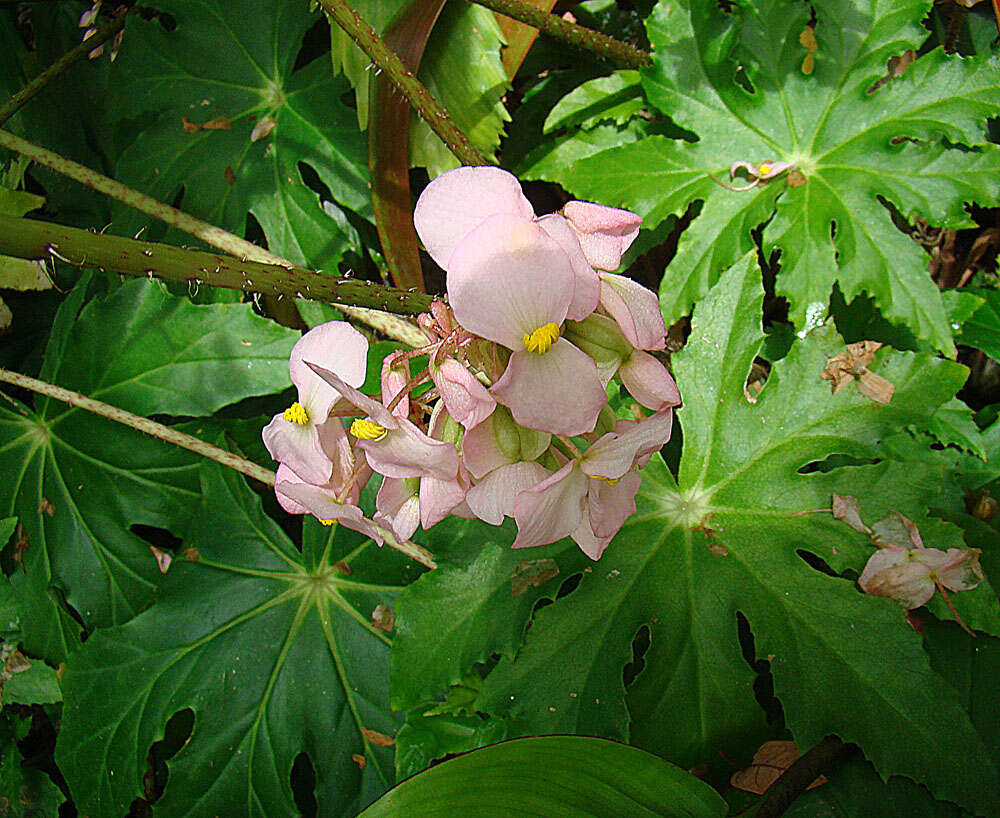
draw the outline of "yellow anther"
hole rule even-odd
[[[767,163],[763,163],[759,165],[757,169],[760,176],[765,176],[772,172],[772,166]]]
[[[335,519],[319,519],[318,521],[324,526],[332,526],[336,524],[337,520]]]
[[[539,354],[546,353],[559,336],[559,325],[553,322],[549,322],[539,327],[530,333],[524,333],[523,338],[523,342],[526,350]]]
[[[621,478],[610,478],[602,476],[594,475],[590,475],[591,479],[598,480],[604,482],[610,486],[615,486],[619,482]]]
[[[368,419],[357,419],[352,422],[350,429],[351,434],[360,439],[379,441],[388,434],[388,430],[384,427]]]
[[[305,425],[309,423],[309,417],[303,406],[298,402],[294,402],[289,408],[285,410],[282,416],[285,421],[291,422],[300,425]]]

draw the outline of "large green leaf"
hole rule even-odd
[[[334,271],[345,250],[358,247],[358,238],[342,208],[364,215],[370,214],[364,141],[353,122],[353,112],[340,101],[347,84],[330,76],[329,65],[321,58],[293,71],[304,33],[321,18],[308,12],[307,3],[264,0],[234,4],[220,0],[165,0],[156,6],[173,17],[177,27],[169,31],[157,20],[130,19],[117,65],[119,72],[115,100],[121,117],[157,113],[160,118],[125,151],[118,168],[121,180],[169,203],[184,188],[183,209],[241,235],[250,211],[262,226],[271,249],[292,261]],[[299,165],[307,164],[329,190],[333,201],[323,201],[306,183]],[[231,128],[187,133],[181,119],[200,125],[224,116]],[[147,217],[123,211],[115,223],[133,233]],[[251,141],[253,130],[269,117],[275,124],[267,134]]]
[[[966,377],[964,367],[913,353],[882,354],[871,367],[896,385],[888,407],[873,403],[852,386],[835,395],[819,375],[830,355],[843,347],[829,330],[812,332],[774,367],[756,403],[748,402],[743,386],[761,336],[759,326],[763,293],[752,255],[730,270],[696,311],[687,348],[673,359],[684,408],[677,414],[684,436],[677,482],[656,458],[646,469],[637,510],[592,572],[584,575],[577,589],[538,612],[515,660],[503,659],[486,679],[478,706],[486,712],[526,717],[539,732],[569,732],[624,737],[681,765],[713,760],[718,752],[749,752],[763,734],[763,714],[754,696],[754,675],[741,652],[738,620],[744,616],[753,636],[755,657],[767,662],[787,724],[800,747],[810,747],[831,732],[860,745],[882,775],[905,774],[925,783],[937,797],[955,800],[989,814],[1000,802],[1000,776],[953,690],[937,676],[896,602],[859,593],[852,580],[813,567],[824,562],[835,572],[860,571],[873,550],[866,539],[827,514],[833,493],[857,495],[866,520],[898,510],[915,520],[931,542],[957,542],[957,529],[927,517],[928,504],[948,504],[948,473],[944,467],[882,464],[833,467],[830,455],[847,456],[847,462],[870,462],[885,432],[925,418],[950,398]],[[644,626],[650,631],[641,671],[626,695],[621,676],[634,635]],[[988,625],[996,633],[996,612]]]
[[[80,409],[39,397],[33,411],[19,404],[0,410],[0,465],[7,477],[0,485],[0,508],[21,518],[28,539],[20,570],[14,576],[28,651],[58,663],[78,644],[81,627],[63,603],[73,607],[87,628],[124,622],[147,605],[160,573],[146,543],[129,530],[135,524],[165,528],[182,535],[198,490],[195,455]],[[287,357],[298,334],[254,315],[249,304],[194,305],[147,281],[133,281],[81,308],[87,282],[81,282],[60,308],[46,353],[42,378],[127,410],[143,414],[204,415],[245,397],[282,390],[288,385]]]
[[[296,816],[290,779],[296,756],[306,752],[315,771],[315,796],[320,815],[352,817],[393,783],[392,750],[384,744],[402,720],[389,712],[387,689],[389,637],[371,623],[372,612],[378,604],[391,604],[399,588],[371,576],[399,575],[402,556],[378,551],[372,542],[334,528],[299,554],[238,475],[212,464],[202,467],[203,500],[185,545],[198,551],[195,561],[174,560],[155,606],[123,626],[98,632],[70,659],[63,680],[66,702],[56,755],[80,810],[94,817],[123,815],[140,792],[147,753],[173,714],[188,707],[195,712],[192,736],[169,764],[169,779],[156,811],[163,816]]]
[[[497,744],[455,758],[409,779],[367,809],[359,818],[428,818],[465,815],[499,818],[510,816],[558,816],[568,818],[655,818],[659,816],[687,816],[691,818],[722,818],[727,812],[726,804],[715,791],[689,773],[633,747],[589,737],[553,736],[520,739]]]
[[[916,335],[944,351],[952,351],[951,329],[921,248],[896,228],[883,200],[908,218],[948,227],[972,226],[962,204],[971,200],[987,205],[996,200],[1000,150],[985,143],[984,120],[994,113],[1000,85],[996,59],[948,57],[939,49],[921,56],[900,76],[876,88],[890,56],[920,45],[927,33],[919,24],[930,4],[924,0],[890,3],[879,0],[825,0],[811,6],[788,0],[733,3],[729,13],[708,0],[659,3],[647,24],[656,59],[642,77],[649,101],[699,138],[695,144],[656,136],[594,155],[550,176],[581,197],[629,207],[643,214],[648,228],[702,200],[701,214],[684,234],[661,286],[661,301],[668,323],[684,314],[730,264],[753,246],[751,231],[764,223],[764,250],[780,249],[782,270],[776,291],[791,301],[792,317],[799,327],[824,314],[834,280],[849,299],[864,290],[874,296],[887,317],[908,323]],[[715,182],[728,180],[731,163],[791,162],[802,177],[786,175],[744,192],[729,191]],[[813,8],[816,14],[814,69],[807,74],[802,66],[808,52],[800,42]]]

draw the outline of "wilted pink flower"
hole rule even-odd
[[[451,254],[447,282],[450,301],[458,322],[469,331],[513,350],[507,369],[491,390],[495,398],[509,407],[518,423],[528,427],[572,436],[592,430],[606,398],[594,361],[559,335],[573,295],[574,274],[566,255],[541,228],[520,218],[503,214],[491,217],[463,239]]]
[[[599,270],[614,271],[620,266],[622,256],[638,235],[642,220],[638,215],[629,211],[587,202],[571,201],[565,205],[562,212],[577,236],[588,263]]]
[[[881,549],[872,555],[858,581],[862,589],[868,594],[893,598],[908,610],[919,607],[931,599],[938,584],[952,591],[970,590],[976,587],[983,577],[979,562],[980,549],[964,549],[954,548],[944,551],[932,548],[913,548],[890,547]]]
[[[350,451],[342,424],[338,418],[328,419],[331,411],[340,395],[310,369],[305,360],[314,361],[335,372],[347,383],[356,386],[364,382],[367,363],[368,341],[348,323],[334,321],[323,324],[307,332],[294,346],[290,356],[289,369],[292,382],[298,389],[298,400],[282,413],[275,416],[262,433],[264,443],[272,457],[288,466],[301,478],[310,483],[320,485],[330,480],[334,470],[334,461],[343,461],[345,448]]]

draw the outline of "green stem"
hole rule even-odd
[[[91,398],[79,393],[5,369],[0,367],[0,382],[5,382],[41,394],[101,416],[190,451],[238,471],[272,487],[275,483],[275,474],[253,462],[196,438],[156,422]],[[391,533],[380,526],[385,539],[386,544],[429,568],[436,568],[432,553],[410,541],[398,541]]]
[[[410,104],[451,151],[465,165],[481,166],[493,164],[479,152],[466,135],[454,122],[442,106],[364,19],[343,0],[319,0],[320,4],[333,19],[351,38],[381,71],[385,73]]]
[[[220,448],[161,424],[91,398],[76,392],[5,369],[0,367],[0,380],[35,392],[101,416],[198,454],[242,473],[273,487],[275,479],[274,473],[252,462]]]
[[[432,297],[424,294],[389,288],[367,281],[324,275],[303,268],[242,260],[221,254],[180,248],[169,245],[124,238],[30,219],[0,215],[0,254],[25,259],[58,259],[73,265],[92,267],[124,275],[222,287],[283,297],[297,297],[339,304],[343,303],[392,313],[413,314],[428,310]]]
[[[29,82],[0,107],[0,125],[6,122],[22,107],[74,63],[117,34],[123,28],[126,14],[121,14],[106,26],[101,28],[92,36],[66,53]]]
[[[818,777],[846,760],[857,751],[857,746],[850,744],[846,744],[835,736],[830,735],[797,759],[767,790],[753,813],[754,818],[777,818],[784,813],[794,800],[805,791]]]
[[[604,58],[616,61],[631,68],[638,69],[652,65],[652,57],[649,53],[629,44],[566,20],[554,14],[547,13],[522,0],[468,0],[477,4],[533,27],[546,34],[573,46],[590,51]]]
[[[28,157],[34,161],[187,233],[211,245],[240,258],[293,268],[290,262],[231,233],[187,214],[86,167],[21,138],[7,131],[0,130],[0,145]],[[391,315],[374,312],[369,309],[343,306],[343,312],[410,346],[421,346],[426,339],[422,332],[410,322]],[[313,273],[315,279],[310,283],[315,287],[326,277]],[[303,286],[300,291],[308,292]]]

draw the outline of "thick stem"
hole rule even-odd
[[[177,446],[181,447],[233,469],[270,486],[275,486],[275,473],[237,455],[161,424],[91,398],[76,392],[5,369],[0,367],[0,381],[33,391],[130,427]],[[429,568],[436,568],[432,553],[410,541],[399,541],[388,531],[382,529],[386,544]]]
[[[58,259],[74,265],[93,267],[125,275],[216,286],[283,297],[298,297],[338,304],[343,303],[400,314],[414,314],[427,310],[432,296],[381,286],[368,281],[324,275],[302,268],[240,260],[220,253],[204,252],[98,233],[30,219],[0,215],[0,255],[29,259]],[[421,332],[420,342],[427,343]]]
[[[767,790],[753,814],[754,818],[776,818],[784,813],[794,800],[807,789],[816,778],[843,762],[857,751],[857,746],[843,743],[837,736],[830,735],[797,759]]]
[[[66,53],[35,77],[0,107],[0,126],[12,117],[16,112],[41,91],[54,79],[64,72],[67,68],[121,31],[125,22],[125,14],[121,14],[110,23],[100,29],[89,38]]]
[[[546,34],[569,44],[592,52],[602,57],[636,69],[652,65],[652,58],[649,53],[619,40],[563,19],[555,14],[547,13],[522,0],[468,0],[477,4],[536,28]]]
[[[319,0],[320,4],[330,16],[352,39],[380,70],[384,71],[411,105],[462,164],[476,166],[493,164],[478,151],[466,135],[454,122],[445,110],[416,77],[403,63],[397,54],[391,50],[367,22],[343,0]]]
[[[295,267],[290,262],[229,232],[187,214],[101,174],[6,131],[0,130],[0,145],[30,158],[36,162],[200,239],[208,244],[240,258],[290,268]],[[368,309],[344,306],[343,310],[346,314],[366,323],[389,336],[412,346],[422,345],[426,338],[419,329],[404,319]],[[315,279],[323,279],[317,273]]]

